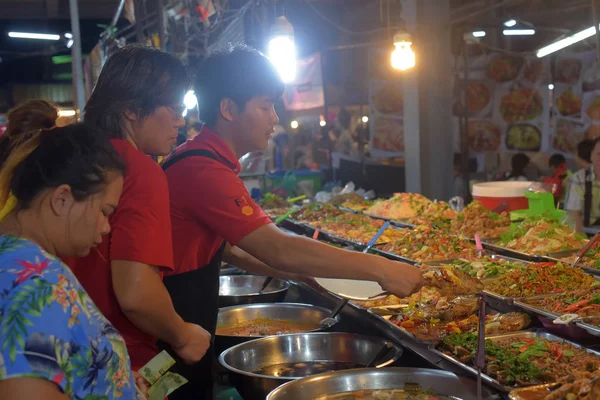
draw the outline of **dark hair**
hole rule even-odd
[[[123,174],[125,169],[123,163],[106,136],[97,134],[92,128],[80,123],[55,128],[55,121],[58,115],[56,108],[46,101],[40,100],[33,100],[24,103],[9,112],[7,130],[0,139],[0,208],[4,206],[11,192],[17,198],[19,208],[29,208],[33,199],[43,190],[66,184],[71,187],[74,198],[79,201],[101,191],[107,183],[107,173],[111,171]]]
[[[550,157],[549,162],[549,166],[555,168],[559,167],[562,164],[566,163],[566,158],[561,154],[554,154]]]
[[[273,65],[267,57],[257,50],[245,45],[237,45],[226,50],[213,53],[206,58],[200,65],[197,71],[195,83],[195,93],[198,99],[199,116],[202,121],[209,125],[214,125],[219,116],[221,101],[226,98],[235,102],[237,106],[241,108],[245,107],[246,103],[254,97],[268,95],[277,98],[281,96],[285,87]]]
[[[585,161],[589,163],[591,163],[591,152],[592,152],[596,142],[589,139],[586,139],[578,143],[577,149],[577,153],[578,157]]]
[[[517,153],[512,157],[511,161],[512,171],[508,178],[523,176],[525,175],[525,169],[530,162],[530,158],[526,154],[522,153]]]
[[[191,81],[187,69],[179,59],[174,56],[156,49],[137,45],[130,45],[124,47],[110,57],[102,69],[97,82],[84,110],[84,121],[109,135],[110,137],[123,138],[122,124],[124,111],[135,112],[139,118],[145,118],[153,113],[156,108],[163,106],[178,106],[182,104],[185,95],[190,87]]]

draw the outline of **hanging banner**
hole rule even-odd
[[[324,107],[324,95],[321,60],[320,53],[316,53],[312,55],[297,61],[297,72],[295,81],[291,84],[286,85],[285,91],[283,95],[283,101],[286,109],[295,111],[319,108]]]

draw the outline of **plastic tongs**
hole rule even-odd
[[[597,232],[586,244],[586,245],[581,248],[577,254],[577,257],[575,261],[575,264],[579,264],[581,260],[594,245],[600,238],[600,232]]]

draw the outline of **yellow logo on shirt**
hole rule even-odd
[[[244,206],[243,206],[241,210],[244,215],[248,216],[252,215],[254,211],[252,207],[248,205]]]
[[[246,198],[247,197],[243,196],[240,198],[234,200],[236,204],[241,210],[244,215],[249,216],[253,214],[254,210],[250,203]]]

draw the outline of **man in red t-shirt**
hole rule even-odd
[[[252,200],[239,176],[240,170],[239,158],[246,153],[266,148],[278,118],[274,110],[274,102],[283,92],[283,85],[268,58],[255,50],[242,46],[229,51],[209,56],[199,68],[195,88],[199,101],[199,116],[206,124],[198,136],[179,147],[162,165],[166,174],[170,193],[175,269],[166,273],[164,282],[172,297],[176,310],[187,321],[200,324],[214,335],[218,308],[218,273],[221,259],[252,272],[284,278],[296,275],[362,279],[379,282],[385,289],[401,296],[407,296],[421,287],[421,272],[416,267],[375,256],[338,249],[305,237],[288,235],[279,230]],[[210,398],[210,360],[206,357],[200,363],[182,372],[191,382],[172,397],[175,399],[198,399],[198,393],[206,393],[206,399]]]
[[[69,263],[78,278],[98,307],[125,338],[130,356],[133,370],[137,370],[158,353],[156,344],[157,338],[168,343],[185,362],[195,363],[202,358],[210,342],[210,334],[197,325],[185,322],[176,312],[161,278],[162,273],[173,270],[173,258],[170,225],[168,188],[165,176],[161,169],[148,155],[164,155],[169,153],[177,138],[178,128],[184,126],[181,103],[189,86],[189,79],[184,66],[175,57],[151,48],[128,46],[111,56],[104,66],[85,110],[85,123],[99,130],[99,134],[109,134],[113,145],[123,159],[127,168],[121,200],[110,220],[112,231],[89,256]]]

